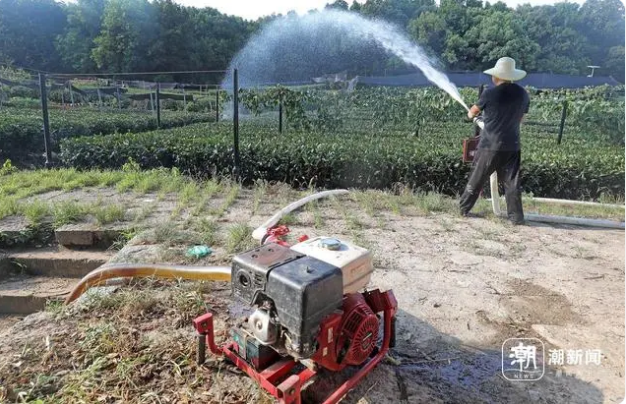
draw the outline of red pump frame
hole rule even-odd
[[[207,313],[193,320],[194,326],[199,334],[205,337],[206,343],[213,354],[227,357],[231,361],[240,369],[244,371],[282,404],[301,404],[301,391],[303,387],[311,378],[315,376],[316,372],[308,368],[296,374],[291,375],[277,385],[278,381],[288,374],[297,363],[292,359],[285,358],[278,361],[261,371],[257,371],[244,360],[233,350],[234,342],[229,342],[222,346],[216,346],[214,337],[213,314]],[[366,300],[378,307],[372,307],[375,312],[383,311],[384,321],[384,333],[383,342],[377,354],[363,365],[351,378],[346,381],[327,397],[323,404],[336,404],[352,389],[356,386],[365,375],[372,371],[374,367],[384,359],[389,349],[392,336],[392,321],[397,309],[397,302],[391,290],[382,293],[378,290],[365,293]]]

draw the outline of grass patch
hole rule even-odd
[[[354,193],[355,198],[357,202],[361,209],[365,211],[368,215],[373,216],[376,214],[375,201],[373,197],[373,192],[363,191]]]
[[[15,247],[21,247],[42,246],[52,242],[54,238],[54,231],[53,226],[49,223],[43,222],[36,225],[31,225],[24,229],[18,232],[12,232],[8,233],[0,232],[0,248]]]
[[[58,317],[62,315],[67,312],[68,305],[67,307],[62,299],[57,299],[51,298],[46,301],[45,307],[44,311],[51,313],[54,317]]]
[[[207,181],[201,188],[201,196],[199,201],[195,207],[192,211],[192,216],[198,216],[202,214],[209,201],[221,188],[220,184],[215,181]]]
[[[523,198],[523,205],[525,213],[544,215],[566,216],[597,219],[604,219],[624,222],[625,216],[625,211],[622,205],[608,206],[577,204],[571,204],[551,203],[538,201],[531,198]],[[501,209],[506,210],[506,205],[502,202]]]
[[[380,211],[392,209],[390,202],[392,199],[388,193],[378,190],[367,190],[363,191],[355,192],[354,195],[356,201],[362,210],[363,210],[370,216],[377,217]],[[399,207],[398,212],[399,214]]]
[[[312,214],[313,218],[313,225],[315,229],[321,229],[324,225],[324,221],[322,213],[320,207],[320,200],[314,200],[305,205],[305,209]]]
[[[254,247],[255,242],[252,238],[252,233],[253,229],[247,224],[243,223],[239,223],[233,225],[227,229],[226,248],[229,253],[242,252]]]
[[[156,208],[158,204],[157,200],[152,202],[148,202],[138,210],[133,220],[136,224],[146,219]]]
[[[179,203],[184,207],[186,207],[200,198],[200,187],[197,182],[193,181],[185,184],[182,189],[180,193],[179,199]]]
[[[361,229],[363,226],[359,219],[352,213],[350,213],[346,207],[345,203],[336,198],[332,198],[332,202],[333,206],[337,212],[339,212],[343,219],[344,219],[349,230],[354,231]]]
[[[448,232],[452,232],[455,230],[454,227],[454,223],[451,221],[443,217],[442,216],[439,220],[439,222],[442,227],[444,231]]]
[[[105,205],[90,213],[97,219],[98,224],[103,225],[123,220],[125,216],[125,209],[123,205]]]
[[[397,201],[400,206],[404,206],[413,205],[415,201],[415,195],[412,189],[406,186],[400,186],[395,196]]]
[[[44,218],[50,214],[50,206],[48,203],[38,200],[32,202],[25,205],[21,210],[23,214],[28,220],[30,224],[35,225],[41,223],[44,219]]]
[[[298,223],[297,214],[294,212],[290,212],[281,217],[278,224],[288,226],[293,225]]]
[[[0,219],[17,214],[19,211],[18,206],[17,199],[12,197],[7,197],[0,199]]]
[[[191,323],[194,318],[206,311],[206,306],[201,292],[202,290],[202,285],[198,282],[190,282],[180,281],[176,286],[176,292],[172,294],[173,308],[182,314],[181,322],[187,324]]]
[[[397,215],[401,215],[401,208],[398,200],[399,199],[394,196],[395,195],[385,194],[383,199],[383,203],[390,209],[393,214]]]
[[[223,216],[228,209],[236,200],[238,196],[241,189],[239,184],[231,184],[228,188],[228,192],[225,199],[219,208],[211,210],[210,213],[215,216],[219,217]]]
[[[204,244],[209,246],[213,245],[216,241],[216,234],[218,227],[216,222],[211,220],[207,218],[203,218],[195,222],[192,226],[193,230],[198,233],[198,239],[200,242],[200,244]]]
[[[253,196],[252,215],[256,214],[261,202],[265,196],[267,192],[268,188],[268,183],[265,181],[255,181]]]
[[[171,246],[196,244],[197,237],[194,233],[187,231],[182,231],[178,229],[175,223],[171,222],[167,222],[157,226],[154,230],[154,237],[152,241],[157,244],[165,244]]]
[[[113,242],[110,248],[113,250],[120,250],[132,239],[140,233],[135,227],[127,229],[120,231],[119,235]]]
[[[485,245],[485,243],[479,243],[478,241],[468,240],[464,245],[466,251],[471,253],[475,255],[492,257],[504,260],[506,260],[511,257],[502,250],[493,246]]]
[[[85,206],[72,201],[67,201],[65,202],[60,202],[53,204],[52,213],[53,219],[53,223],[55,227],[59,227],[68,224],[77,222],[84,218],[86,214],[86,210]]]
[[[453,213],[459,210],[457,201],[450,197],[437,193],[430,192],[428,193],[419,193],[415,195],[415,206],[420,213],[426,214],[434,212],[440,212]]]

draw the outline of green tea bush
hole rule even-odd
[[[133,132],[134,133],[157,129],[156,117],[152,114],[137,112],[100,112],[96,110],[70,110],[64,111],[51,109],[49,113],[50,119],[51,138],[54,150],[58,152],[58,142],[63,138],[104,134]],[[43,152],[43,120],[40,111],[31,111],[8,108],[0,111],[0,155],[7,157],[18,157],[24,154],[34,152]],[[210,114],[188,113],[167,111],[161,114],[161,128],[169,128],[188,125],[193,123],[214,121],[215,117]]]
[[[436,191],[451,195],[463,192],[470,166],[461,162],[461,136],[454,134],[454,126],[440,126],[437,134],[418,138],[321,134],[298,132],[277,135],[265,128],[254,125],[243,125],[240,144],[241,175],[244,182],[251,183],[255,180],[282,181],[297,187],[306,187],[309,183],[328,188],[347,187],[389,189],[399,182],[422,191]],[[210,129],[195,125],[190,127],[134,134],[102,136],[65,139],[61,146],[63,164],[79,168],[119,168],[131,158],[143,168],[176,167],[189,174],[206,176],[231,174],[233,166],[231,129],[229,125],[215,125]],[[601,195],[624,195],[624,154],[613,148],[599,146],[588,150],[573,140],[567,145],[556,146],[553,141],[532,137],[524,142],[522,181],[525,191],[538,196],[577,199],[597,198]]]

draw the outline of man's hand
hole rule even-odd
[[[473,105],[470,109],[467,114],[468,119],[472,120],[474,117],[480,113],[480,109],[475,105]]]

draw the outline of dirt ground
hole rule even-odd
[[[514,226],[491,218],[462,218],[450,213],[427,213],[403,202],[398,212],[377,207],[369,212],[354,197],[344,197],[298,213],[290,226],[293,235],[342,237],[370,249],[375,255],[376,270],[370,286],[393,290],[399,302],[397,345],[390,354],[400,363],[384,362],[343,400],[348,403],[600,403],[618,403],[624,399],[624,231],[541,225]],[[127,385],[126,393],[115,396],[110,389],[123,383],[118,380],[101,383],[93,396],[101,402],[183,402],[202,399],[206,402],[266,403],[268,398],[259,393],[254,384],[221,361],[211,358],[208,367],[198,368],[190,358],[182,367],[173,352],[183,351],[193,358],[194,336],[187,305],[168,307],[171,295],[139,309],[104,306],[94,312],[75,306],[69,314],[47,313],[33,315],[0,333],[0,384],[32,381],[37,374],[59,375],[48,394],[60,394],[59,380],[66,382],[77,367],[83,369],[94,363],[74,354],[88,349],[86,327],[113,321],[107,316],[115,314],[117,330],[126,330],[124,335],[145,334],[152,350],[160,347],[152,360],[149,377]],[[537,382],[508,381],[502,376],[502,344],[509,338],[537,338],[544,343],[546,374]],[[221,233],[235,222],[258,226],[292,196],[273,199],[270,194],[254,209],[251,192],[244,191],[218,220]],[[179,248],[139,239],[122,251],[115,261],[164,261],[163,249]],[[557,366],[547,363],[550,349],[601,351],[601,364],[581,364]],[[60,361],[47,367],[33,358],[19,356],[25,345],[46,350],[45,335],[56,341],[71,341],[56,354]],[[219,318],[230,321],[227,285],[216,294],[207,289],[199,292]],[[347,375],[329,375],[306,394],[306,402],[319,402],[318,393]],[[230,256],[220,240],[215,243],[213,256],[194,264],[228,264]],[[165,373],[172,372],[172,385],[158,384],[153,379],[167,380]],[[184,258],[169,255],[167,261],[184,263]],[[158,286],[159,293],[168,293],[168,286]],[[210,205],[220,206],[222,200],[218,197]],[[228,323],[220,322],[217,327],[224,330]],[[113,377],[121,378],[118,365]]]
[[[351,397],[362,396],[361,403],[404,402],[469,402],[618,403],[624,399],[624,232],[562,226],[557,227],[530,223],[526,226],[513,226],[497,220],[467,219],[444,214],[412,216],[408,208],[401,217],[383,212],[375,220],[354,210],[364,225],[360,235],[378,256],[378,267],[372,280],[372,286],[394,289],[399,305],[398,335],[399,345],[393,352],[404,361],[400,366],[383,365]],[[539,382],[506,382],[500,373],[502,357],[501,348],[506,339],[538,337],[545,345],[546,371]],[[580,350],[602,350],[601,365],[585,364],[558,366],[547,365],[549,349]],[[334,218],[332,235],[351,238],[350,225],[340,218]]]

